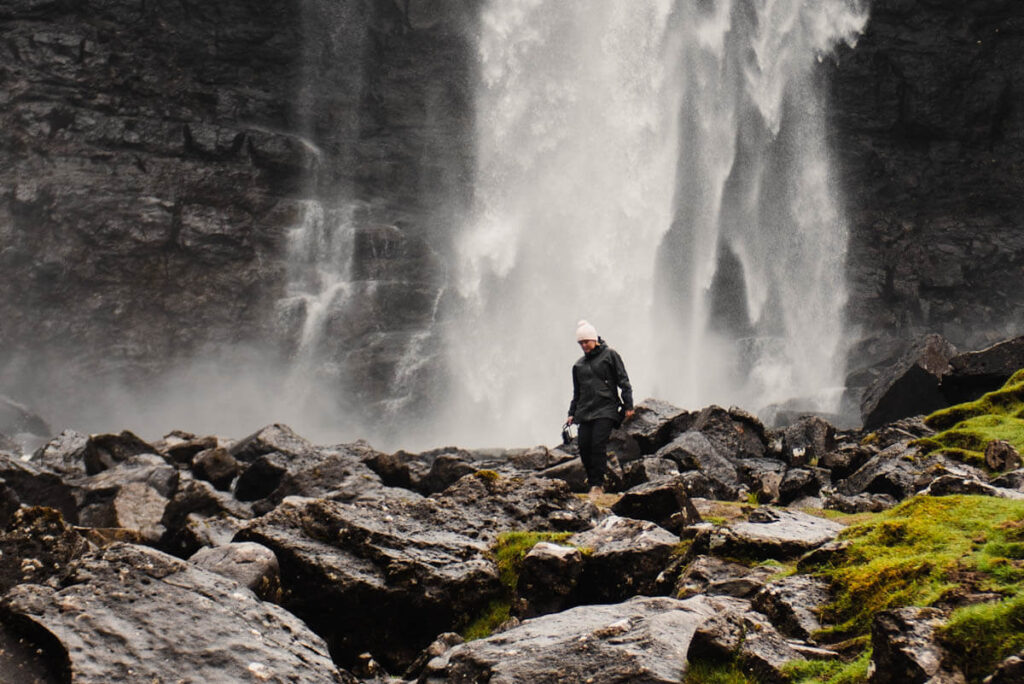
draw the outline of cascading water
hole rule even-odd
[[[571,398],[569,367],[577,354],[572,334],[577,319],[586,317],[624,357],[639,397],[656,396],[693,408],[712,402],[740,403],[754,409],[792,397],[818,396],[836,385],[842,371],[841,320],[846,235],[829,179],[821,98],[815,87],[814,62],[841,40],[852,41],[866,22],[866,10],[855,0],[722,0],[493,0],[482,10],[480,42],[481,81],[477,104],[478,166],[474,213],[458,243],[459,291],[464,301],[450,343],[457,423],[451,436],[461,443],[525,444],[549,442]]]

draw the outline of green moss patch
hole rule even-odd
[[[845,662],[837,660],[813,660],[795,661],[788,663],[784,666],[783,671],[789,681],[795,684],[859,684],[867,681],[871,652],[869,648],[851,662]]]
[[[939,432],[933,436],[917,440],[914,444],[922,448],[925,452],[940,451],[969,463],[983,466],[985,446],[993,440],[1006,440],[1020,452],[1024,452],[1024,369],[1018,371],[998,390],[986,394],[976,400],[937,411],[926,418],[925,424]]]
[[[840,639],[868,633],[873,615],[881,610],[907,606],[927,606],[964,591],[995,591],[1011,600],[1020,594],[1024,585],[1024,563],[1013,556],[1024,552],[1020,544],[1024,531],[1024,502],[978,496],[925,497],[921,495],[876,516],[874,520],[851,526],[839,536],[851,543],[844,554],[829,566],[816,569],[815,574],[830,579],[835,600],[823,609],[823,617],[836,625],[823,631],[822,637]]]
[[[1024,595],[1019,594],[1011,598],[1000,602],[977,604],[960,609],[953,614],[939,636],[970,681],[977,681],[989,675],[1002,660],[1024,649]]]
[[[561,542],[570,537],[572,533],[512,531],[499,534],[496,542],[490,549],[499,570],[499,577],[504,590],[504,596],[491,602],[483,614],[478,616],[463,629],[462,635],[467,641],[487,637],[510,616],[511,603],[515,593],[523,558],[538,543],[544,541],[556,543]]]

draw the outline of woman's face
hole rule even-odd
[[[598,344],[596,340],[583,340],[578,342],[580,346],[584,352],[584,353],[588,353],[595,348]]]

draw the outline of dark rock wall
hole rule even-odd
[[[46,404],[45,393],[77,391],[88,378],[145,380],[202,351],[256,342],[288,351],[288,333],[273,313],[286,281],[286,233],[301,217],[300,199],[314,197],[328,207],[356,204],[368,263],[354,265],[355,277],[380,282],[402,281],[410,260],[418,261],[415,292],[442,287],[442,270],[424,242],[450,223],[467,188],[470,74],[465,17],[472,17],[473,2],[354,0],[266,1],[3,0],[0,13],[0,382],[27,400]],[[430,320],[430,312],[390,316],[392,302],[410,299],[395,285],[364,296],[360,310],[373,317],[373,332],[417,329]],[[383,387],[397,352],[373,350],[379,363],[362,361],[363,380]]]
[[[1024,5],[1017,0],[873,0],[868,29],[855,48],[842,50],[830,74],[832,130],[851,227],[849,319],[866,339],[852,351],[851,366],[874,363],[895,354],[898,342],[936,331],[963,348],[977,348],[1019,333],[1024,326],[1024,87]]]

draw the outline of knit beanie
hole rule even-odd
[[[589,340],[597,341],[598,339],[596,328],[585,320],[580,320],[577,325],[576,334],[577,343],[588,339]]]

